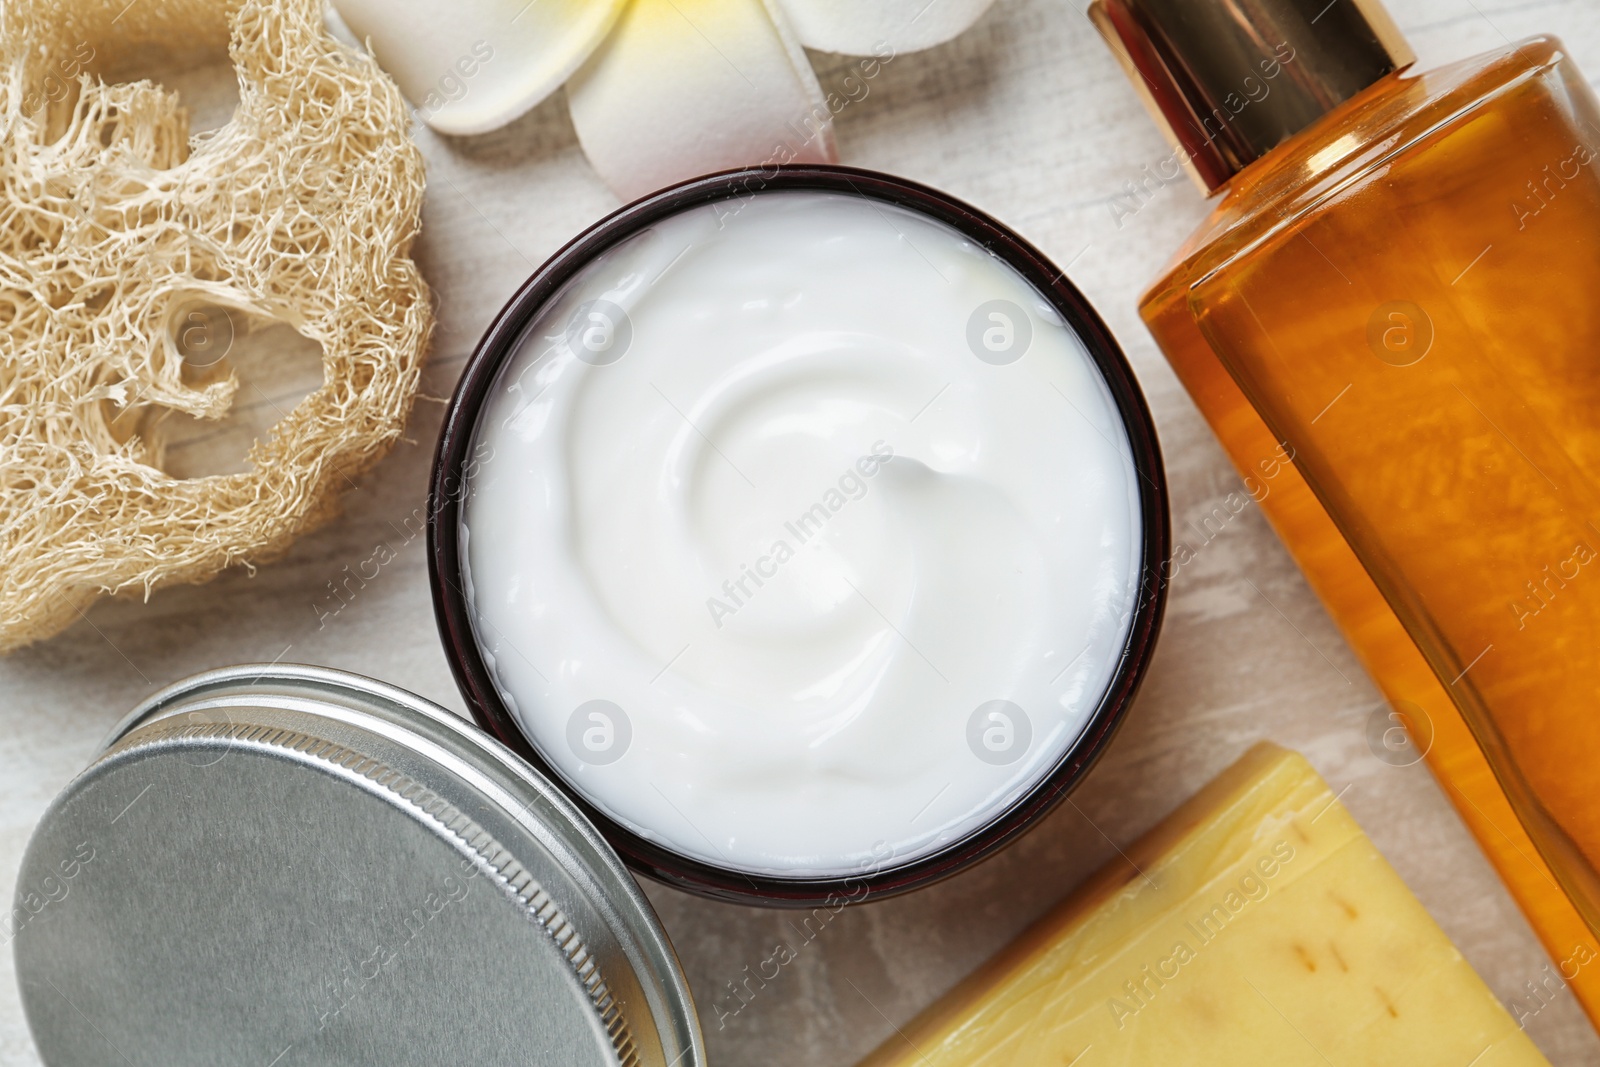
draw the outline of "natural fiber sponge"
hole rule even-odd
[[[374,63],[326,34],[318,0],[2,0],[0,11],[0,653],[58,632],[100,594],[210,578],[227,565],[267,559],[333,512],[336,494],[395,443],[409,412],[433,319],[427,289],[408,253],[419,224],[424,172],[401,95]],[[234,374],[198,373],[181,351],[173,324],[199,301],[247,321],[276,320],[322,346],[323,383],[255,443],[244,473],[179,480],[162,471],[162,422],[189,416],[217,420],[228,414],[239,386]],[[175,94],[147,80],[108,84],[99,74],[133,65],[159,70],[162,55],[226,46],[238,73],[239,104],[226,126],[192,138]]]

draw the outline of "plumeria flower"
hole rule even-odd
[[[571,115],[586,156],[605,180],[625,201],[692,175],[741,165],[836,161],[831,119],[896,55],[944,43],[970,26],[994,0],[336,0],[337,15],[358,40],[364,41],[433,129],[452,136],[481,133],[508,123],[566,84]],[[806,56],[805,48],[862,57],[844,81],[842,93],[824,94]]]

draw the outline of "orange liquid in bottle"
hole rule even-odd
[[[1296,468],[1278,479],[1262,506],[1393,705],[1432,723],[1431,765],[1558,963],[1595,948],[1600,921],[1600,794],[1594,786],[1600,744],[1600,307],[1600,106],[1554,40],[1544,38],[1419,77],[1390,76],[1235,177],[1211,218],[1141,305],[1148,325],[1243,474],[1260,474],[1285,448]],[[1581,970],[1568,979],[1592,1018],[1600,1018],[1600,977]]]

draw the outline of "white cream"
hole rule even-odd
[[[1051,770],[1087,725],[1119,663],[1138,589],[1142,515],[1131,451],[1111,394],[1081,343],[1043,298],[1013,270],[943,224],[881,202],[822,193],[776,192],[677,214],[598,259],[542,311],[505,367],[480,419],[461,533],[479,644],[520,726],[572,785],[625,827],[681,853],[724,868],[789,875],[839,875],[922,857],[982,826]]]

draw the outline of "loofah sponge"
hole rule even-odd
[[[2,0],[0,21],[0,653],[58,632],[100,594],[209,579],[226,566],[269,558],[333,512],[337,493],[395,443],[409,412],[433,318],[427,289],[408,253],[419,225],[424,173],[401,96],[373,62],[325,34],[318,0]],[[323,383],[254,444],[245,473],[179,480],[162,471],[162,423],[169,417],[221,418],[229,412],[239,382],[223,363],[209,375],[186,360],[173,324],[197,303],[248,319],[284,322],[322,348]],[[97,75],[144,54],[225,46],[238,70],[240,104],[227,125],[192,139],[176,95],[148,81],[107,85]]]

